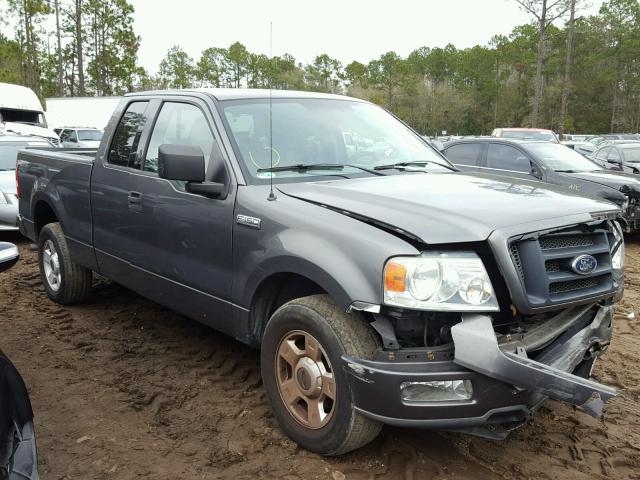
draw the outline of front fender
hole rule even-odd
[[[415,255],[419,253],[417,249],[398,236],[367,223],[329,209],[280,194],[275,202],[266,201],[268,191],[255,187],[239,189],[236,213],[263,219],[258,229],[236,224],[234,228],[234,282],[232,295],[234,304],[249,310],[255,292],[264,280],[277,273],[295,273],[311,280],[324,289],[340,307],[346,310],[355,300],[379,305],[382,300],[382,280],[384,264],[388,258],[397,255]]]
[[[270,251],[268,257],[263,258],[258,267],[248,276],[241,298],[242,305],[249,305],[257,289],[266,278],[279,273],[293,273],[309,279],[316,283],[331,296],[341,309],[346,310],[353,301],[362,301],[372,303],[380,303],[382,272],[383,265],[368,265],[367,271],[345,252],[324,239],[299,232],[289,231],[278,237],[282,248]]]

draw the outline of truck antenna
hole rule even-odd
[[[277,198],[274,193],[273,184],[273,174],[274,176],[273,167],[273,132],[272,109],[272,100],[273,60],[272,48],[273,38],[273,28],[272,21],[270,21],[270,36],[269,41],[270,45],[269,54],[269,61],[270,65],[269,74],[269,132],[270,142],[269,146],[270,158],[270,192],[267,199],[269,201],[273,201]]]

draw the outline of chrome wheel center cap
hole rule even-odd
[[[319,396],[322,390],[322,372],[317,363],[309,357],[303,357],[298,362],[295,369],[295,377],[299,390],[306,396],[312,398]]]

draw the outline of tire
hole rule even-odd
[[[73,262],[70,256],[68,246],[61,227],[59,223],[50,223],[43,227],[39,235],[38,248],[38,260],[41,278],[48,297],[55,302],[64,305],[80,302],[87,298],[91,290],[92,282],[92,271]]]
[[[282,430],[303,448],[323,455],[334,456],[343,454],[363,446],[372,441],[379,433],[382,427],[380,423],[363,416],[355,410],[352,394],[346,372],[341,367],[341,357],[346,354],[357,358],[370,359],[380,347],[380,342],[364,318],[358,313],[347,314],[339,309],[328,295],[315,295],[290,301],[278,309],[273,315],[266,326],[262,342],[261,355],[261,368],[263,381],[271,407]],[[322,373],[319,387],[315,374],[318,370]],[[318,402],[320,415],[311,414]],[[311,395],[306,397],[304,388],[311,386]],[[313,347],[315,340],[320,348]],[[310,397],[318,394],[318,400]],[[313,356],[320,361],[311,361]]]

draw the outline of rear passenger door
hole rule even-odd
[[[543,180],[543,175],[542,170],[534,161],[530,156],[520,149],[514,146],[500,143],[496,143],[490,142],[487,147],[484,163],[484,170],[489,173],[531,180]]]
[[[464,171],[475,172],[480,171],[480,163],[484,144],[480,142],[466,142],[464,143],[455,144],[444,149],[444,155],[457,167]]]
[[[100,271],[110,278],[126,285],[130,278],[128,263],[134,259],[131,247],[131,230],[135,222],[130,206],[136,205],[137,199],[131,197],[131,172],[135,172],[139,168],[142,151],[141,139],[150,111],[154,110],[149,100],[136,100],[126,105],[116,124],[109,131],[113,132],[111,138],[105,141],[99,150],[93,168],[91,182],[91,203],[93,222],[93,242]]]

